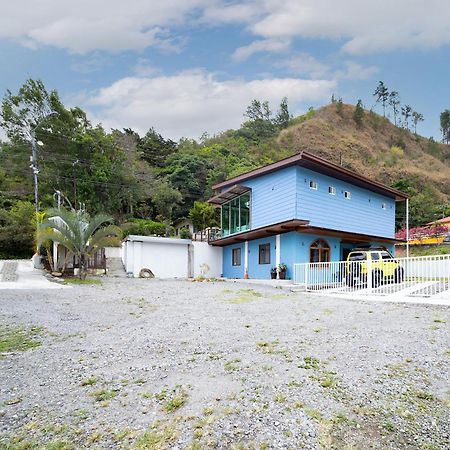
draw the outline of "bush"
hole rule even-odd
[[[191,239],[192,237],[191,233],[190,233],[189,229],[186,228],[182,228],[179,234],[181,239]]]
[[[155,236],[165,236],[165,224],[161,222],[154,221],[145,219],[131,219],[130,221],[122,226],[124,232],[124,236],[132,235]],[[170,230],[170,235],[174,235],[174,230],[172,226]]]

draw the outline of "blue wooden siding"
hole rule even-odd
[[[287,279],[293,279],[293,268],[295,263],[304,263],[309,261],[310,246],[317,239],[324,239],[330,247],[331,252],[330,257],[331,261],[338,261],[342,260],[342,252],[345,247],[351,249],[359,245],[355,244],[342,243],[340,238],[314,235],[295,232],[290,232],[280,235],[280,241],[281,249],[280,253],[281,257],[281,261],[287,265]],[[270,279],[270,269],[276,266],[276,236],[270,236],[270,237],[249,241],[248,268],[249,279]],[[242,279],[244,276],[245,245],[242,243],[223,247],[223,275],[227,278],[238,278]],[[259,264],[259,244],[270,244],[270,264]],[[232,249],[241,247],[241,266],[232,266]],[[393,252],[392,246],[386,243],[373,241],[368,245],[377,246],[383,245]]]
[[[237,244],[223,247],[223,276],[230,279],[234,278],[238,278],[240,279],[244,277],[244,243],[240,244]],[[236,248],[241,248],[241,266],[232,266],[232,249]]]
[[[289,167],[267,175],[245,181],[244,184],[252,189],[251,204],[251,228],[253,229],[293,219],[295,218],[296,210],[296,167]]]
[[[395,231],[395,201],[390,198],[333,178],[318,173],[302,167],[297,167],[296,200],[296,218],[309,220],[311,225],[337,230],[393,238]],[[309,187],[310,181],[316,181],[319,189],[315,190]],[[336,195],[332,195],[327,192],[330,185],[336,189]],[[346,199],[344,195],[345,190],[351,192],[351,199]],[[381,209],[384,202],[386,209]]]
[[[249,241],[248,270],[249,278],[256,279],[270,279],[270,269],[276,265],[276,239],[274,235],[270,237]],[[270,264],[259,264],[259,244],[270,244]]]

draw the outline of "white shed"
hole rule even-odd
[[[196,277],[202,275],[206,277],[220,277],[222,273],[222,249],[210,246],[207,242],[196,242],[189,239],[183,239],[130,235],[124,240],[122,256],[126,272],[138,278],[141,269],[150,269],[156,278],[181,278]]]

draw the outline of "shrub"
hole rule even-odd
[[[192,237],[192,236],[189,229],[185,228],[182,228],[179,234],[181,239],[191,239]]]
[[[145,219],[131,219],[130,221],[122,226],[124,232],[124,236],[132,235],[155,236],[165,236],[165,224],[161,222],[154,221]],[[170,235],[173,235],[175,230],[171,227]]]

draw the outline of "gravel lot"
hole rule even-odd
[[[449,309],[444,307],[355,301],[322,297],[230,282],[201,282],[118,279],[104,279],[102,285],[79,285],[71,289],[30,291],[0,290],[0,322],[2,331],[16,325],[31,331],[40,346],[23,351],[4,353],[0,361],[0,448],[15,449],[34,448],[59,449],[79,448],[198,449],[334,448],[339,449],[448,449],[450,438],[449,360],[450,356]]]

